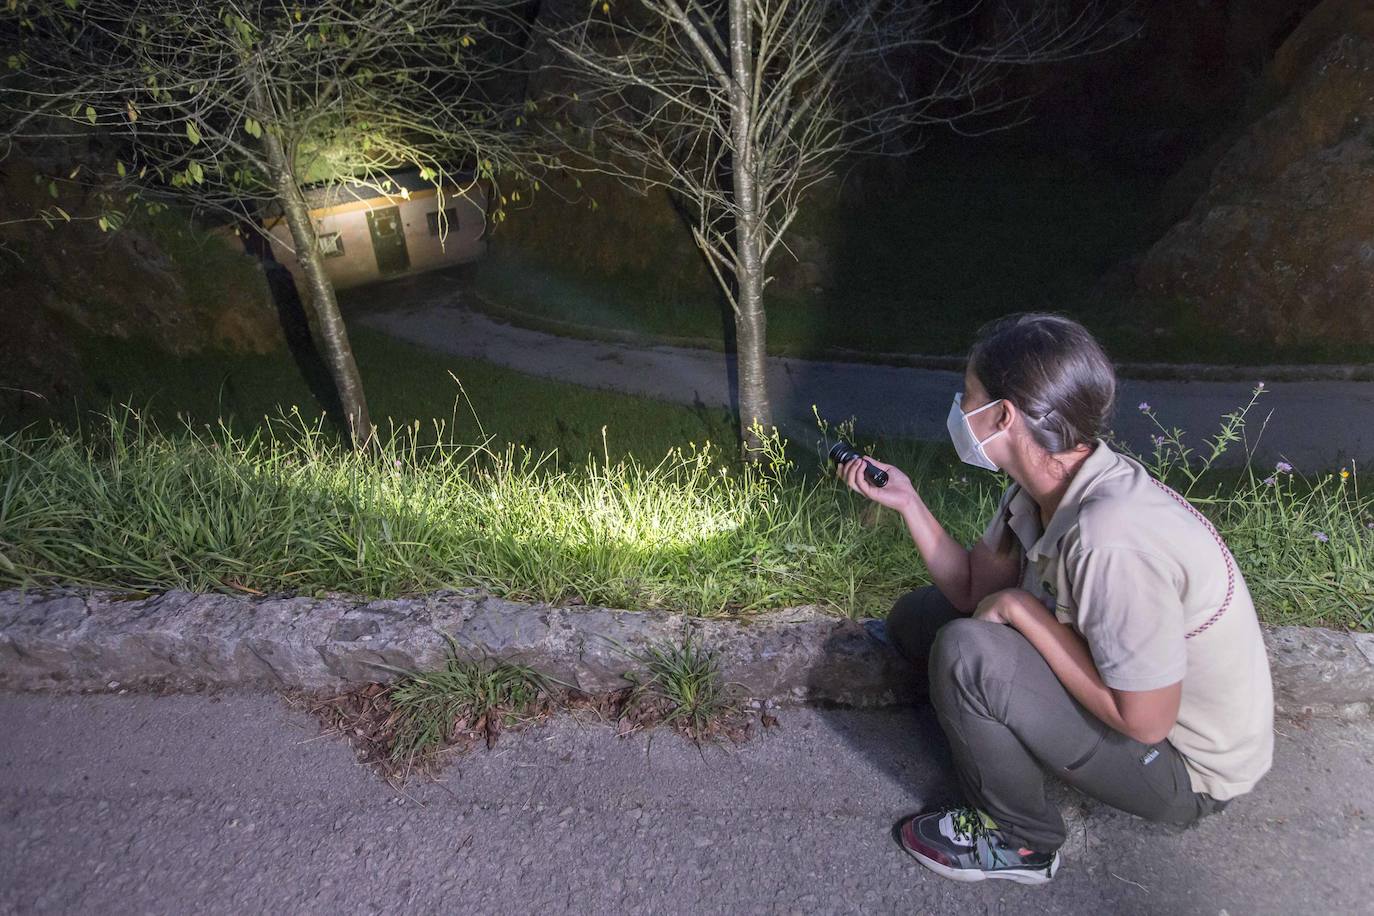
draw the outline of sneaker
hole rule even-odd
[[[867,619],[863,621],[863,626],[869,636],[876,641],[885,645],[896,648],[887,634],[886,621],[882,619]]]
[[[898,825],[898,839],[903,848],[925,866],[939,874],[958,881],[971,882],[992,878],[1009,880],[1024,884],[1042,884],[1052,880],[1061,862],[1059,852],[1043,853],[1005,843],[996,823],[988,814],[970,806],[954,806],[910,816]]]

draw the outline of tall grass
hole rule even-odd
[[[1143,403],[1138,407],[1158,428],[1151,456],[1137,456],[1158,478],[1174,486],[1215,522],[1239,562],[1262,618],[1271,623],[1327,623],[1365,629],[1374,628],[1374,494],[1362,493],[1356,465],[1310,476],[1283,460],[1268,468],[1258,468],[1251,454],[1264,429],[1251,442],[1245,435],[1247,415],[1266,390],[1260,381],[1247,404],[1223,417],[1219,432],[1204,443],[1205,455],[1187,444],[1184,431],[1161,424],[1151,406]],[[1238,444],[1246,449],[1246,462],[1241,476],[1213,483],[1215,460]]]
[[[104,426],[81,435],[58,429],[44,435],[16,434],[0,439],[0,581],[13,585],[57,581],[140,589],[169,587],[275,592],[339,590],[377,597],[477,584],[514,598],[582,601],[619,607],[672,609],[705,615],[815,602],[848,614],[875,612],[896,590],[919,582],[919,570],[895,525],[864,528],[847,493],[824,481],[794,481],[780,451],[756,465],[729,464],[711,444],[673,450],[655,465],[604,456],[562,468],[551,454],[450,442],[439,425],[422,437],[419,424],[392,431],[374,452],[341,451],[327,434],[291,413],[269,421],[259,432],[241,436],[222,426],[163,433],[127,411],[109,415]]]
[[[378,597],[476,585],[513,598],[680,611],[698,615],[744,614],[772,607],[812,603],[852,617],[882,614],[900,592],[929,581],[900,518],[866,503],[829,477],[800,471],[780,441],[770,439],[752,464],[730,459],[711,443],[673,449],[655,464],[603,454],[566,466],[552,453],[455,441],[441,423],[393,428],[374,451],[350,452],[297,412],[278,415],[250,434],[205,425],[163,432],[126,409],[109,415],[98,429],[16,433],[0,439],[0,584],[15,586],[60,582],[135,589],[177,588],[269,593],[347,592]],[[1374,627],[1374,499],[1361,492],[1355,470],[1309,480],[1296,470],[1224,474],[1211,467],[1216,457],[1240,439],[1249,405],[1228,417],[1203,458],[1186,445],[1182,431],[1162,427],[1153,456],[1138,456],[1214,520],[1231,546],[1266,621]],[[902,463],[935,515],[955,539],[968,544],[982,530],[1005,481],[991,475],[948,476],[926,451]]]

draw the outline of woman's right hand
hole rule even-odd
[[[837,473],[852,490],[884,506],[901,512],[914,503],[917,497],[914,486],[906,474],[894,466],[871,458],[856,458],[838,466]],[[867,462],[888,473],[888,481],[884,487],[875,487],[863,474]]]

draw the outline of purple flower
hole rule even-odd
[[[1262,381],[1258,381],[1257,383],[1257,387],[1258,389],[1262,389],[1265,387],[1265,383]]]
[[[1276,477],[1271,476],[1261,481],[1267,486],[1274,486],[1276,483]]]
[[[1152,441],[1156,447],[1163,445],[1165,440],[1163,436],[1152,434],[1151,437]]]
[[[1291,473],[1294,467],[1289,463],[1285,461],[1280,461],[1276,463],[1276,470],[1283,473]]]
[[[1329,542],[1329,537],[1324,532],[1318,531],[1313,531],[1313,536],[1318,542],[1325,543]]]
[[[394,466],[396,469],[400,469],[402,467],[402,463],[399,459],[394,461]]]
[[[1138,405],[1138,409],[1143,412],[1147,411],[1151,409],[1148,402],[1143,401]]]

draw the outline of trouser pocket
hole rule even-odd
[[[1187,824],[1195,821],[1201,812],[1198,795],[1192,791],[1186,768],[1178,751],[1166,741],[1155,745],[1146,745],[1107,728],[1091,751],[1063,769],[1060,774],[1062,779],[1087,794],[1117,808],[1151,820],[1177,824]]]
[[[1066,772],[1073,773],[1078,771],[1094,757],[1101,746],[1105,738],[1105,731],[1100,731],[1095,740],[1088,751],[1063,768]]]

